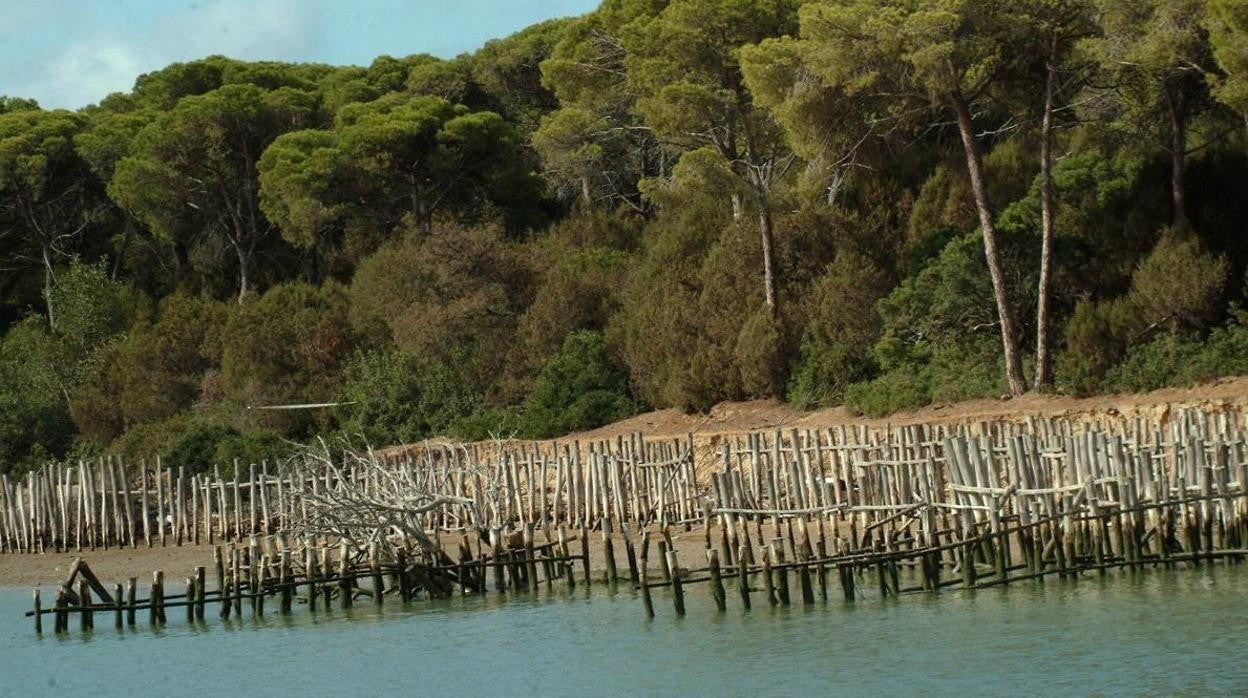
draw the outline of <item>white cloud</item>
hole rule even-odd
[[[156,26],[157,41],[162,54],[177,57],[170,60],[186,60],[212,54],[220,54],[242,59],[297,60],[306,53],[319,34],[320,2],[289,0],[208,0],[192,5],[188,10],[162,17]]]
[[[135,77],[144,70],[144,59],[130,46],[124,43],[106,40],[72,45],[54,59],[47,67],[44,88],[46,96],[40,102],[48,101],[47,106],[76,106],[95,101],[112,92],[128,90],[133,84]]]
[[[138,76],[176,62],[193,60],[217,53],[241,59],[305,60],[320,37],[320,0],[203,0],[173,6],[157,3],[149,13],[131,6],[127,9],[135,15],[108,16],[111,21],[92,22],[71,20],[73,9],[64,6],[42,19],[60,27],[54,48],[43,42],[51,55],[38,56],[29,54],[18,60],[21,70],[0,74],[0,94],[33,97],[46,107],[76,108],[96,102],[112,92],[129,90]]]

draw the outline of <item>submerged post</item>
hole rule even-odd
[[[675,550],[669,550],[666,554],[666,560],[671,572],[671,586],[676,614],[684,616],[685,612],[684,596],[680,570],[678,564],[677,555]]]

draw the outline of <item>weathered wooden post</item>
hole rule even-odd
[[[33,605],[35,632],[38,634],[42,634],[42,615],[40,591],[38,588],[33,588]]]
[[[186,598],[186,603],[185,608],[186,614],[186,618],[188,625],[194,623],[195,615],[195,607],[196,589],[194,576],[185,578]]]
[[[713,598],[719,611],[726,611],[726,595],[722,580],[718,551],[712,548],[706,550],[706,554],[708,561],[711,580]]]
[[[742,543],[739,549],[738,556],[738,590],[742,600],[743,606],[747,610],[751,608],[748,565],[748,544]]]
[[[685,610],[684,597],[680,569],[678,563],[677,555],[675,550],[669,550],[666,554],[666,558],[668,566],[671,570],[671,585],[675,610],[678,615],[685,615]]]
[[[123,586],[118,582],[114,587],[115,624],[115,628],[119,630],[123,627],[123,613],[125,606],[125,601],[123,595]]]
[[[93,629],[93,615],[91,610],[91,600],[89,584],[83,579],[79,584],[78,596],[79,602],[80,630],[85,632]]]
[[[128,627],[132,627],[136,625],[137,600],[137,578],[131,577],[127,580],[126,599],[126,623]]]
[[[195,570],[195,588],[196,592],[195,605],[195,619],[198,621],[203,621],[205,612],[205,601],[206,571],[204,566],[197,566]]]

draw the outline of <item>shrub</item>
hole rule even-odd
[[[869,349],[881,332],[882,321],[875,304],[891,290],[891,277],[870,259],[860,254],[842,250],[815,285],[810,316],[802,335],[799,360],[788,387],[788,400],[804,409],[841,403],[848,384],[869,379],[878,367]]]
[[[343,420],[340,428],[349,438],[362,437],[370,443],[377,445],[411,442],[437,435],[476,439],[516,429],[514,416],[487,403],[483,391],[468,373],[469,360],[459,358],[466,355],[467,349],[457,349],[446,359],[433,359],[405,351],[369,351],[356,354],[346,365],[340,397],[356,404],[344,408],[350,416]]]
[[[1248,374],[1248,329],[1237,323],[1227,327],[1215,329],[1206,337],[1165,333],[1148,342],[1131,348],[1121,362],[1108,371],[1101,388],[1107,391],[1149,391],[1171,386],[1187,386],[1221,376]]]
[[[847,387],[845,397],[845,405],[851,412],[872,417],[879,417],[901,410],[916,408],[930,402],[929,371],[924,367],[902,367],[887,372],[871,380],[852,384]]]
[[[1072,315],[1065,328],[1065,350],[1058,355],[1055,366],[1057,381],[1065,390],[1077,395],[1086,395],[1097,391],[1107,371],[1120,360],[1126,349],[1128,337],[1125,325],[1132,312],[1128,302],[1124,300],[1097,303],[1087,300],[1078,302]]]
[[[328,399],[335,393],[341,376],[341,365],[352,352],[357,341],[347,319],[347,297],[343,288],[331,282],[319,287],[301,283],[276,285],[263,296],[240,307],[229,320],[223,340],[222,370],[229,397],[242,405],[318,402]],[[261,417],[265,426],[293,435],[306,431],[316,416],[305,412],[269,413]]]
[[[540,438],[596,427],[635,414],[640,407],[629,393],[627,375],[610,360],[602,332],[578,330],[565,338],[561,351],[545,365],[534,388],[525,403],[522,418],[522,431],[527,437]]]
[[[13,327],[0,341],[0,472],[19,472],[49,459],[61,457],[71,444],[74,431],[65,397],[63,378],[57,373],[62,351],[58,342],[46,331],[44,318],[32,316]]]
[[[1213,255],[1203,250],[1198,239],[1189,231],[1165,230],[1152,251],[1142,260],[1133,273],[1130,294],[1131,300],[1140,315],[1139,322],[1148,328],[1159,327],[1173,331],[1205,329],[1222,314],[1222,296],[1229,272],[1229,264],[1224,257]]]

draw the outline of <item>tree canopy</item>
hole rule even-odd
[[[220,458],[267,458],[289,441],[336,434],[381,443],[430,437],[546,436],[587,428],[648,408],[708,409],[719,401],[763,398],[879,415],[932,402],[1044,390],[1080,394],[1184,384],[1244,370],[1248,200],[1248,12],[1239,0],[606,0],[593,13],[544,22],[460,56],[379,56],[365,67],[236,60],[216,55],[139,75],[132,88],[77,111],[47,110],[20,96],[0,97],[0,471],[104,453],[177,457],[194,469]]]

